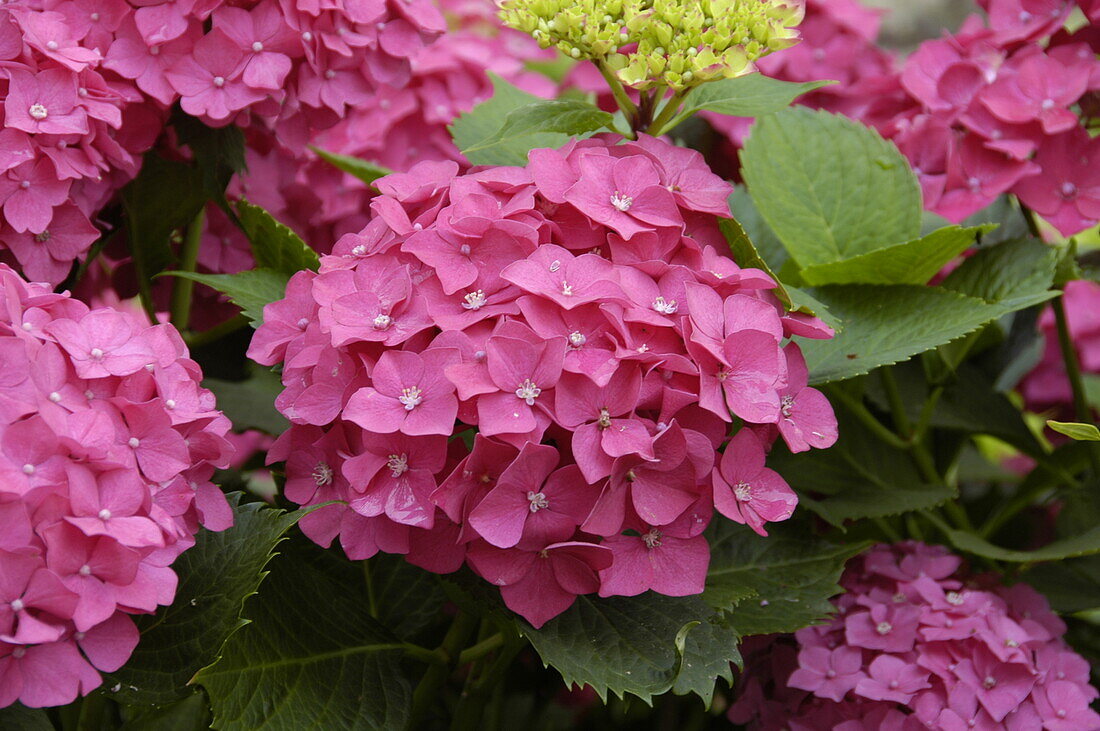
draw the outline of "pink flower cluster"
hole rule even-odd
[[[63,705],[100,685],[100,674],[121,668],[138,642],[138,631],[127,614],[149,613],[172,602],[178,582],[170,563],[192,544],[199,524],[218,531],[232,524],[232,514],[222,492],[209,481],[216,467],[226,467],[232,455],[228,421],[215,407],[213,395],[198,385],[202,375],[175,330],[169,325],[150,326],[136,315],[109,309],[91,310],[81,302],[37,284],[27,284],[6,265],[0,267],[0,493],[0,708],[17,701],[32,707]]]
[[[547,54],[529,36],[495,25],[495,7],[487,0],[451,0],[441,3],[454,28],[411,58],[411,76],[403,87],[380,85],[370,101],[350,109],[340,122],[312,137],[310,144],[326,151],[357,157],[396,171],[408,171],[416,162],[454,160],[464,167],[468,164],[452,141],[448,126],[454,119],[494,94],[488,73],[492,73],[530,93],[544,97],[554,97],[555,85],[546,77],[525,69],[525,61],[545,59]],[[263,207],[312,243],[336,241],[343,234],[359,231],[369,221],[369,203],[376,191],[357,179],[338,170],[307,149],[283,145],[275,135],[252,128],[247,153],[249,171],[231,191]]]
[[[1043,312],[1039,323],[1045,342],[1042,359],[1020,384],[1020,390],[1029,409],[1038,412],[1053,411],[1057,418],[1072,414],[1073,395],[1062,357],[1053,310],[1048,308]],[[1069,330],[1078,355],[1082,371],[1087,374],[1100,375],[1100,284],[1085,280],[1071,281],[1065,287],[1064,302]]]
[[[531,152],[529,166],[477,169],[460,176],[456,162],[425,162],[376,182],[382,194],[370,203],[373,217],[361,232],[344,236],[316,273],[302,272],[291,278],[285,299],[268,305],[248,355],[266,366],[281,363],[285,389],[275,403],[294,425],[273,444],[268,460],[286,460],[286,497],[302,505],[342,501],[309,514],[300,525],[316,542],[328,546],[338,534],[348,557],[361,560],[379,551],[408,554],[408,560],[434,572],[456,571],[464,562],[501,590],[506,604],[539,627],[585,593],[633,595],[649,589],[675,596],[701,592],[710,553],[702,531],[715,510],[765,535],[765,523],[790,517],[797,497],[765,463],[765,452],[779,435],[796,451],[831,445],[837,424],[825,396],[807,386],[807,366],[790,336],[829,337],[832,332],[814,317],[787,313],[771,291],[777,284],[762,271],[740,267],[727,256],[716,218],[725,214],[730,186],[707,169],[698,153],[645,136],[633,143],[600,137]],[[747,424],[728,441],[732,420]]]
[[[837,79],[841,83],[806,96],[801,102],[851,116],[871,126],[896,143],[910,161],[922,184],[925,208],[956,222],[991,204],[1001,194],[1012,193],[1068,236],[1092,226],[1100,219],[1100,144],[1091,138],[1084,123],[1095,105],[1088,102],[1100,87],[1100,67],[1095,54],[1099,39],[1090,26],[1072,36],[1061,30],[1074,5],[1070,0],[983,0],[989,23],[973,15],[958,33],[922,44],[896,72],[889,56],[873,46],[877,16],[853,2],[810,2],[801,45],[760,63],[765,72],[785,80]],[[714,123],[739,143],[747,130],[748,120],[718,119]]]
[[[56,284],[66,278],[73,260],[82,256],[99,234],[91,222],[116,189],[136,175],[141,156],[159,136],[168,107],[175,103],[212,126],[248,121],[252,114],[273,126],[280,138],[303,145],[312,130],[333,125],[354,105],[370,102],[379,84],[401,85],[410,77],[409,57],[443,30],[442,18],[430,0],[319,3],[308,0],[14,0],[0,8],[0,103],[4,122],[0,134],[0,243],[31,278]]]
[[[881,545],[852,561],[841,582],[847,592],[835,601],[839,614],[828,624],[798,630],[793,646],[782,639],[761,638],[749,653],[729,719],[753,729],[833,729],[845,731],[872,728],[896,731],[943,730],[1089,731],[1100,727],[1100,716],[1088,707],[1099,694],[1089,683],[1089,663],[1064,644],[1065,625],[1050,609],[1045,599],[1026,584],[1005,587],[960,573],[961,560],[940,547],[910,542],[887,546]]]

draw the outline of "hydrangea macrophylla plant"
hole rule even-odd
[[[200,524],[214,531],[230,527],[233,518],[223,493],[210,481],[215,468],[227,466],[234,450],[226,437],[231,424],[216,408],[213,395],[199,385],[201,374],[171,325],[148,325],[136,314],[110,309],[94,309],[39,284],[28,284],[6,265],[0,265],[0,363],[0,513],[4,526],[0,540],[0,708],[17,701],[29,707],[64,705],[100,686],[100,673],[120,669],[138,643],[138,632],[129,615],[148,613],[172,603],[178,579],[169,565],[192,544]]]
[[[460,176],[454,163],[423,163],[378,181],[372,220],[360,233],[343,236],[317,272],[294,275],[285,300],[269,305],[249,354],[264,365],[282,364],[285,389],[276,403],[293,425],[273,446],[268,459],[287,459],[287,496],[304,506],[342,499],[304,518],[302,528],[324,546],[338,535],[349,558],[364,559],[379,551],[406,553],[434,532],[445,537],[431,570],[448,571],[467,563],[502,590],[506,603],[537,627],[569,606],[578,593],[638,593],[644,585],[676,595],[700,593],[707,560],[705,529],[713,509],[765,536],[767,523],[790,518],[798,499],[782,479],[763,466],[765,448],[780,435],[794,452],[832,444],[837,426],[828,404],[807,383],[798,345],[790,342],[791,324],[770,276],[717,253],[725,243],[715,224],[731,188],[707,170],[699,154],[644,135],[623,145],[609,135],[531,152],[529,166],[485,169]],[[657,552],[691,561],[679,574],[660,568],[649,578],[630,578],[614,562],[620,551],[627,563]],[[476,431],[471,450],[447,449],[447,436]],[[810,335],[829,338],[830,328],[811,319]],[[741,423],[723,458],[732,420]],[[562,578],[560,564],[578,572],[576,580]]]
[[[1100,715],[1088,707],[1100,694],[1089,682],[1089,663],[1064,643],[1065,624],[1051,611],[1045,599],[1024,583],[1006,587],[960,570],[962,560],[943,549],[911,541],[891,546],[881,545],[852,561],[841,581],[847,592],[836,601],[838,613],[828,624],[801,629],[793,638],[763,638],[752,646],[729,718],[752,729],[880,728],[915,729],[1090,729],[1100,727]]]

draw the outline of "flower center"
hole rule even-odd
[[[967,182],[969,189],[974,192],[980,192],[982,186],[980,178],[974,177],[970,177]]]
[[[422,390],[415,386],[402,389],[402,395],[397,398],[403,405],[406,411],[411,411],[423,402]]]
[[[140,440],[135,437],[131,437],[128,441],[129,446],[134,449],[138,448],[140,445]]]
[[[542,509],[549,508],[549,502],[544,493],[541,492],[527,491],[527,498],[529,501],[529,508],[530,512],[535,513]]]
[[[1065,181],[1061,187],[1061,193],[1064,198],[1071,199],[1077,196],[1078,190],[1077,186],[1073,182]]]
[[[633,204],[633,198],[622,194],[616,190],[611,196],[610,201],[613,207],[622,212],[627,212]]]
[[[654,301],[652,305],[654,310],[662,314],[670,315],[676,313],[678,309],[678,305],[676,300],[667,300],[662,296],[658,296]]]
[[[487,298],[482,290],[480,289],[473,292],[467,293],[464,298],[463,308],[474,311],[478,310],[486,304]]]
[[[393,321],[391,316],[384,314],[378,314],[373,320],[372,326],[376,330],[384,330],[390,327]]]
[[[600,414],[597,422],[599,429],[606,429],[611,427],[611,417],[608,409],[605,407],[600,409]]]
[[[177,404],[176,404],[175,400],[171,399],[167,399],[164,403],[166,409],[170,410],[174,410]]]
[[[84,564],[79,568],[78,573],[83,576],[88,576],[92,573],[90,565]]]
[[[89,352],[90,357],[94,360],[101,360],[104,356],[104,352],[102,349],[95,347],[97,348],[92,348]]]
[[[459,252],[464,256],[469,256],[471,253],[471,248],[468,244],[464,244],[460,246]]]
[[[314,481],[317,486],[324,486],[332,483],[334,475],[334,471],[326,462],[322,461],[316,464],[311,474]]]
[[[257,53],[264,51],[264,46],[262,42],[256,41],[251,46],[253,51]]]
[[[12,611],[17,612],[23,610],[24,606],[24,602],[19,598],[13,600],[10,604]]]
[[[59,45],[57,41],[52,40],[45,43],[47,50],[55,51],[59,49]]]
[[[657,528],[651,528],[650,531],[642,535],[642,539],[648,549],[653,549],[662,545],[662,534]]]
[[[541,389],[534,384],[530,379],[526,379],[515,391],[517,397],[526,402],[530,406],[534,405],[535,401],[541,393]]]
[[[48,109],[43,105],[39,103],[35,103],[28,110],[29,115],[34,119],[40,121],[46,119],[48,116]]]
[[[25,656],[26,651],[26,647],[16,647],[12,652],[12,656],[16,659],[20,659]]]
[[[336,74],[335,70],[330,69],[325,71],[324,75],[327,80],[331,80],[335,78]]]
[[[44,243],[50,240],[52,235],[48,229],[40,233],[35,235],[34,238],[35,242],[40,243]]]
[[[781,412],[784,417],[790,418],[794,401],[794,397],[790,395],[782,396],[781,403]]]
[[[212,82],[214,86],[220,88],[224,87],[226,81],[224,77],[220,76],[213,76]]]
[[[35,465],[27,463],[22,466],[22,471],[25,475],[29,476],[33,475],[36,471]]]
[[[51,402],[56,403],[60,402],[62,399],[61,394],[55,391],[50,393],[48,397]]]
[[[986,676],[983,680],[983,687],[987,689],[993,689],[997,684],[997,680],[992,676]]]
[[[98,518],[103,521],[107,521],[111,519],[112,515],[111,511],[105,508],[100,510],[98,514]]]
[[[717,380],[720,382],[724,382],[730,375],[730,371],[725,368],[721,369],[716,375]]]
[[[880,623],[876,627],[876,632],[879,634],[884,636],[888,634],[892,631],[893,627],[890,623],[885,621]]]
[[[1042,101],[1040,106],[1042,110],[1047,111],[1055,107],[1055,103],[1053,99],[1047,98]]]
[[[587,339],[585,335],[577,330],[569,334],[569,343],[574,349],[580,348],[586,344]]]
[[[408,463],[408,459],[406,454],[397,455],[392,453],[388,458],[387,462],[387,466],[390,471],[393,478],[397,478],[409,470]]]
[[[945,598],[948,603],[955,606],[959,606],[963,604],[965,600],[963,596],[958,592],[951,591],[946,594]]]
[[[745,482],[740,482],[734,486],[733,492],[737,500],[741,502],[746,502],[752,499],[752,489],[751,485]]]
[[[564,296],[573,296],[573,286],[568,283],[567,281],[563,280],[561,286],[561,294]]]
[[[155,56],[159,55],[161,50],[159,46],[153,46],[148,49],[149,54]]]

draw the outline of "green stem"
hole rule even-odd
[[[846,408],[883,442],[898,449],[906,450],[910,448],[911,444],[902,439],[880,422],[866,407],[861,401],[854,398],[848,394],[841,388],[829,388],[829,395],[836,400],[841,402]]]
[[[620,81],[611,69],[602,61],[597,61],[596,66],[609,86],[618,106],[625,116],[629,126],[633,129],[638,115],[638,108],[629,97]]]
[[[464,650],[459,654],[457,665],[461,666],[472,662],[500,647],[504,644],[505,638],[503,633],[498,633]]]
[[[432,650],[410,643],[403,643],[398,646],[410,657],[432,666],[441,665],[446,665],[448,659],[440,649]]]
[[[197,333],[188,333],[183,337],[189,349],[193,349],[205,346],[248,326],[250,321],[243,314],[238,314],[208,330]]]
[[[879,369],[880,380],[884,388],[895,426],[898,433],[904,440],[912,437],[913,431],[899,387],[892,371],[888,368]]]
[[[187,329],[189,322],[192,296],[194,285],[192,280],[176,276],[173,286],[170,302],[170,319],[179,331],[183,331]],[[198,213],[188,226],[180,253],[179,270],[189,272],[195,271],[205,220],[205,208],[201,208]]]
[[[647,133],[653,136],[659,136],[665,132],[665,126],[673,119],[680,108],[681,103],[684,96],[684,92],[676,92],[667,102],[653,122],[648,128]]]
[[[371,617],[377,619],[379,616],[377,601],[371,574],[370,559],[361,562],[365,585],[367,590],[368,598],[368,606]]]
[[[1078,354],[1074,345],[1068,323],[1063,294],[1051,302],[1056,321],[1059,344],[1067,376],[1071,386],[1076,417],[1079,422],[1093,424],[1092,415],[1084,386]],[[1087,448],[1090,464],[1094,475],[1100,476],[1100,444],[1088,444]]]
[[[477,629],[478,619],[459,610],[437,651],[444,660],[429,667],[414,691],[408,729],[422,728],[422,722],[427,714],[439,700],[441,690],[450,674],[456,666],[461,649],[471,634]]]
[[[944,387],[941,385],[933,388],[925,402],[919,415],[917,424],[914,429],[913,436],[914,441],[919,442],[923,439],[928,430],[936,407],[944,391]]]
[[[873,521],[890,541],[895,543],[900,542],[903,540],[901,535],[883,518],[879,517],[873,519]]]

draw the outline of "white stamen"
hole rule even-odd
[[[53,51],[58,50],[59,46],[58,42],[51,40],[45,44],[47,49]]]
[[[253,51],[257,53],[262,52],[264,49],[263,42],[256,41],[251,46]]]
[[[92,348],[89,352],[90,357],[94,360],[101,360],[104,356],[104,351],[97,347],[96,348]]]
[[[28,463],[23,465],[22,470],[24,474],[29,476],[34,474],[36,471],[36,467],[32,464]]]
[[[50,401],[54,403],[58,403],[62,399],[61,394],[55,391],[50,393],[48,397]]]
[[[1072,198],[1077,195],[1078,189],[1074,183],[1067,181],[1061,185],[1061,192],[1064,198]]]
[[[534,384],[530,379],[526,379],[515,391],[517,397],[526,402],[530,406],[534,405],[535,401],[541,393],[541,389]]]
[[[464,309],[475,311],[486,305],[487,299],[482,289],[480,289],[473,292],[467,293],[464,297],[464,302],[462,305]]]
[[[389,456],[387,462],[387,466],[391,473],[391,477],[398,478],[409,469],[408,464],[408,459],[406,454],[398,455],[394,454]]]
[[[309,322],[307,318],[302,318],[296,323],[299,329],[304,329],[308,326]]]
[[[318,487],[324,486],[332,483],[334,475],[333,469],[325,462],[321,461],[316,464],[311,474],[311,476]]]
[[[79,568],[78,573],[83,576],[89,576],[91,573],[91,567],[86,564]]]
[[[393,321],[393,320],[389,315],[383,314],[379,314],[374,319],[372,324],[375,330],[384,330],[390,327]]]
[[[563,280],[561,286],[561,294],[564,296],[573,296],[573,286],[567,282]]]
[[[367,253],[367,249],[365,245],[360,244],[356,246],[351,250],[351,255],[360,257],[363,256]]]
[[[1040,106],[1042,110],[1047,111],[1055,107],[1055,103],[1053,99],[1047,98],[1042,101]]]
[[[992,676],[986,676],[983,680],[983,685],[986,689],[990,689],[994,688],[997,684],[997,680]]]
[[[35,103],[28,110],[29,115],[36,120],[40,121],[46,119],[48,116],[48,109],[43,105],[39,103]]]
[[[307,42],[311,41],[314,37],[310,31],[306,31],[301,34],[302,39]]]
[[[894,627],[890,623],[885,621],[880,623],[876,627],[876,632],[881,635],[885,635],[890,633]]]
[[[782,396],[781,403],[781,413],[786,418],[790,418],[794,401],[794,397],[790,395]]]
[[[11,601],[10,606],[12,611],[17,612],[24,610],[24,602],[18,598]]]
[[[544,493],[541,492],[527,491],[527,498],[530,502],[529,507],[530,512],[535,513],[542,509],[549,508],[549,502]]]
[[[578,331],[575,331],[569,334],[569,345],[575,349],[583,346],[586,344],[587,340],[586,336],[582,333]]]
[[[607,408],[601,408],[599,418],[598,416],[597,424],[600,429],[606,429],[611,427],[611,417]]]
[[[44,243],[50,240],[52,235],[48,229],[40,233],[35,235],[34,239],[36,243]]]
[[[642,539],[647,548],[651,549],[662,546],[662,533],[656,528],[651,528],[650,531],[642,535]]]
[[[327,80],[331,80],[335,78],[336,74],[335,70],[330,69],[325,71],[324,75]]]
[[[224,87],[226,81],[224,77],[220,76],[214,76],[212,80],[213,85],[219,88]]]
[[[174,410],[177,404],[176,404],[175,400],[171,399],[167,399],[164,404],[167,410]]]
[[[100,520],[107,521],[111,519],[112,515],[111,511],[105,508],[99,511],[98,516]]]
[[[96,12],[92,12],[89,17],[91,21],[96,22],[100,21],[100,13]]]
[[[471,252],[471,248],[468,244],[464,244],[460,246],[460,253],[465,256],[469,256]]]
[[[610,199],[611,204],[617,209],[622,212],[627,212],[633,204],[633,198],[628,196],[622,195],[619,191],[615,191],[612,195]]]
[[[946,594],[945,599],[948,603],[958,607],[964,603],[965,599],[961,593],[952,591]]]
[[[670,315],[676,313],[678,309],[678,305],[676,300],[667,300],[662,296],[658,296],[654,301],[652,305],[654,310],[662,314]]]
[[[423,402],[422,390],[415,386],[402,389],[402,395],[397,398],[403,404],[405,411],[411,411]]]
[[[131,448],[135,449],[139,447],[141,442],[137,437],[132,437],[128,440],[128,444]]]
[[[741,502],[748,502],[752,497],[752,486],[749,484],[744,482],[740,482],[732,489],[737,500]]]

